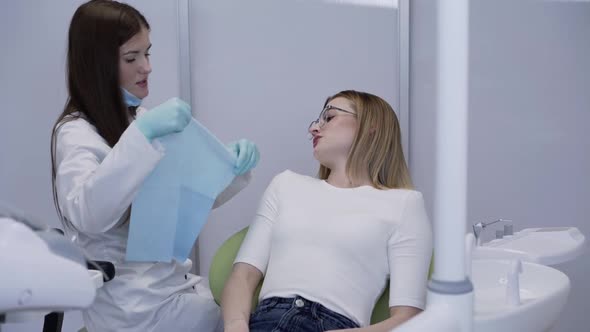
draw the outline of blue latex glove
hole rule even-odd
[[[234,168],[234,173],[237,175],[242,175],[256,166],[260,158],[259,151],[254,143],[245,139],[241,139],[238,141],[227,144],[227,148],[233,153],[237,160],[236,164]]]
[[[192,117],[190,106],[183,101],[177,98],[173,98],[148,111],[141,116],[136,121],[136,125],[148,140],[174,133],[182,132],[189,123]]]

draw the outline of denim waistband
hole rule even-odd
[[[306,311],[308,310],[314,318],[319,318],[320,315],[325,315],[349,322],[351,326],[355,326],[359,327],[359,325],[351,319],[341,314],[331,310],[327,308],[321,304],[317,302],[312,301],[300,296],[290,297],[292,298],[275,297],[267,298],[259,302],[258,307],[264,307],[268,306],[273,307],[297,307],[299,310]]]

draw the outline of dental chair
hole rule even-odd
[[[104,261],[87,261],[86,265],[89,271],[101,271],[103,274],[102,278],[103,284],[113,279],[115,275],[115,269],[114,265],[110,262]],[[56,312],[51,312],[44,316],[43,332],[61,332],[63,323],[64,316],[64,312],[60,311]],[[80,332],[87,332],[86,328],[84,327],[77,331]],[[62,230],[58,229],[54,229],[55,231],[64,235]]]
[[[42,221],[0,201],[0,260],[4,272],[0,277],[1,282],[0,293],[0,332],[4,323],[24,323],[44,316],[43,332],[61,332],[64,310],[83,310],[92,304],[97,289],[114,277],[115,271],[113,264],[109,262],[101,262],[88,259],[82,250],[70,242],[59,229],[50,228]]]
[[[248,230],[248,226],[235,234],[225,241],[217,251],[214,256],[210,267],[209,276],[209,283],[212,293],[217,304],[221,305],[221,297],[224,285],[231,272],[235,258]],[[388,303],[389,297],[389,285],[387,284],[386,288],[377,301],[372,312],[371,321],[371,325],[378,323],[391,317]],[[252,310],[256,308],[263,279],[258,286],[253,297]],[[431,261],[429,276],[432,274],[433,260]]]

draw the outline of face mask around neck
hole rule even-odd
[[[124,101],[127,107],[137,107],[141,104],[142,100],[129,92],[126,89],[122,88],[121,88],[123,95]]]

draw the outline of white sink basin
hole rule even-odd
[[[472,261],[472,280],[474,287],[475,302],[474,307],[474,332],[545,332],[553,325],[565,304],[570,290],[570,282],[568,277],[560,271],[550,267],[533,263],[522,262],[523,271],[520,275],[520,294],[521,304],[516,306],[509,305],[506,299],[506,291],[507,275],[513,261],[506,260],[476,259]]]

